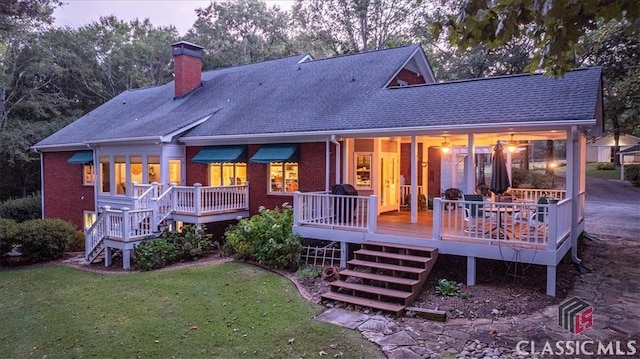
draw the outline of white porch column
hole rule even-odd
[[[112,264],[112,251],[110,247],[105,247],[105,257],[104,261],[105,267],[110,267]]]
[[[418,185],[417,152],[416,136],[411,136],[411,152],[410,156],[411,160],[411,164],[410,168],[411,174],[410,173],[411,179],[411,223],[418,223]]]
[[[572,259],[578,260],[577,254],[578,248],[578,238],[581,233],[577,233],[579,217],[579,203],[580,195],[579,191],[580,185],[580,163],[581,159],[579,145],[579,134],[576,126],[572,126],[571,130],[567,131],[566,152],[566,170],[565,181],[566,197],[571,198],[571,232],[570,236],[572,248]]]
[[[329,138],[328,137],[326,141],[325,158],[325,191],[328,192],[330,191],[330,145],[331,143]],[[338,183],[337,181],[336,184]]]
[[[468,133],[467,156],[466,161],[465,186],[464,193],[475,193],[476,182],[475,169],[475,154],[474,137],[473,133]]]

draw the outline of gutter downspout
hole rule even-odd
[[[578,265],[582,264],[582,260],[578,256],[578,237],[577,228],[579,204],[578,202],[580,189],[579,182],[580,172],[585,173],[584,171],[580,171],[580,166],[582,163],[582,159],[579,166],[576,162],[576,155],[580,154],[578,149],[578,144],[579,134],[576,126],[572,126],[571,130],[568,132],[568,136],[571,141],[571,146],[567,146],[567,159],[571,158],[571,161],[567,161],[567,173],[571,173],[571,182],[566,184],[571,186],[566,188],[570,189],[572,213],[571,220],[571,240],[572,244],[571,253],[572,261]]]
[[[40,188],[41,196],[41,218],[44,219],[45,217],[45,212],[44,197],[45,199],[44,192],[44,168],[43,157],[43,153],[37,149],[33,149],[34,152],[39,154],[40,156],[40,165],[41,175],[40,173],[41,181],[41,190]]]
[[[328,137],[325,143],[325,192],[329,193],[330,189],[330,140]]]
[[[335,135],[331,135],[331,143],[333,143],[336,147],[336,153],[335,174],[335,183],[337,184],[341,182],[340,169],[340,163],[341,147],[340,143],[336,140],[336,136]],[[327,168],[327,172],[328,174],[328,170]]]

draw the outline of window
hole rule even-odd
[[[116,156],[115,159],[114,173],[115,177],[116,190],[116,194],[126,194],[126,189],[127,185],[126,178],[126,161],[124,156]]]
[[[210,165],[209,186],[220,186],[241,185],[246,182],[246,173],[247,175],[246,163],[211,163]]]
[[[356,154],[356,172],[355,181],[356,187],[371,189],[372,187],[372,169],[371,165],[372,159],[372,154]]]
[[[281,162],[273,162],[269,164],[269,179],[270,177],[269,193],[291,193],[298,190],[298,163],[290,162],[285,163]]]
[[[130,170],[131,182],[133,183],[142,184],[143,182],[143,174],[142,157],[138,156],[133,156],[129,158],[131,163],[130,166]]]
[[[83,224],[85,229],[87,229],[91,227],[95,222],[97,217],[95,212],[89,211],[83,211]]]
[[[83,185],[94,185],[95,183],[95,175],[94,168],[93,164],[84,164],[83,166],[82,164],[83,170]]]
[[[181,168],[182,162],[183,161],[175,159],[177,160],[169,160],[169,183],[175,183],[179,185],[181,184]]]
[[[150,184],[154,182],[160,182],[161,180],[160,173],[161,175],[160,166],[160,157],[158,156],[149,156],[148,158],[147,156],[148,172],[148,183]]]
[[[110,157],[100,157],[100,193],[110,193]]]

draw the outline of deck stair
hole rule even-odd
[[[399,316],[405,307],[413,303],[418,296],[437,258],[438,250],[434,248],[370,241],[366,241],[362,243],[361,249],[354,251],[354,259],[347,261],[347,268],[339,271],[339,279],[331,283],[329,292],[322,295],[323,299],[372,308],[394,313]]]

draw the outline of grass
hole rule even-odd
[[[586,170],[586,177],[593,177],[605,179],[609,179],[620,180],[620,167],[617,167],[613,170],[600,170],[596,169],[596,163],[587,163]]]
[[[45,357],[88,357],[237,358],[284,358],[317,357],[322,350],[329,356],[358,357],[382,357],[377,347],[360,336],[358,332],[312,320],[323,308],[301,298],[292,283],[280,276],[244,263],[231,262],[169,271],[137,273],[122,275],[102,275],[62,266],[48,266],[0,272],[0,358]]]

